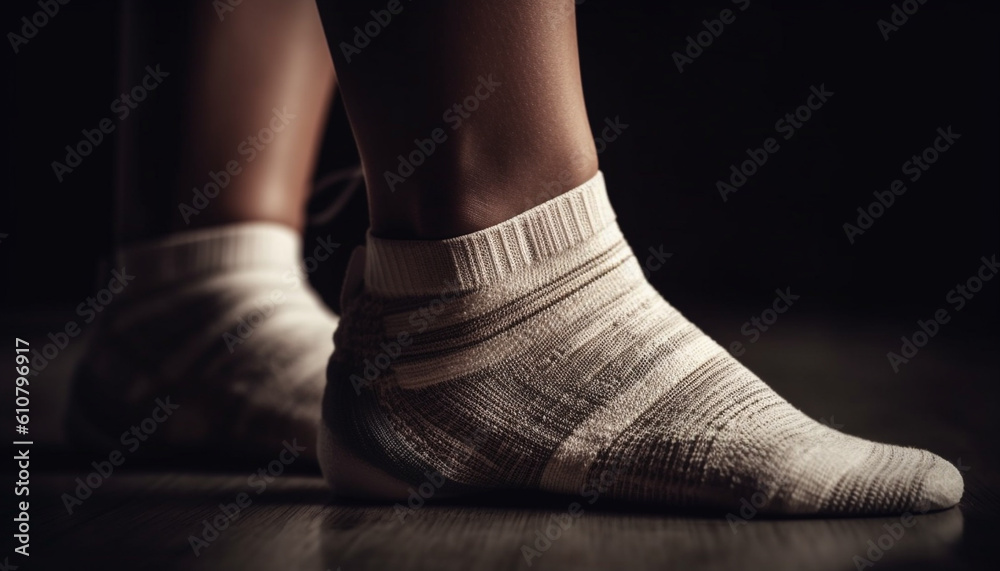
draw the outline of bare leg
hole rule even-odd
[[[494,225],[537,204],[539,192],[545,189],[554,196],[590,179],[597,172],[597,155],[587,119],[580,80],[573,3],[518,0],[503,2],[478,2],[398,3],[401,9],[359,53],[353,46],[356,26],[363,29],[375,10],[385,15],[386,1],[319,2],[349,118],[359,147],[368,186],[373,234],[389,238],[439,238],[460,235]],[[406,167],[400,168],[399,154],[408,160],[411,153],[427,157],[408,177]],[[414,140],[434,142],[434,150],[426,154]]]
[[[121,242],[133,242],[188,228],[247,221],[277,222],[300,230],[328,103],[334,90],[335,76],[314,2],[310,0],[249,0],[220,15],[210,3],[192,2],[166,7],[136,2],[125,3],[122,87],[126,90],[142,79],[146,65],[158,66],[169,75],[123,125],[120,144],[119,233]],[[227,163],[236,160],[242,169],[198,214],[180,212],[179,205],[193,203],[193,188],[203,189],[212,180],[208,173],[225,171]],[[248,144],[241,155],[239,145],[269,125],[275,107],[296,116],[269,143]]]

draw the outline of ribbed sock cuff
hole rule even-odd
[[[250,222],[180,232],[161,239],[138,244],[119,250],[116,255],[117,264],[141,280],[144,289],[215,272],[252,269],[291,269],[296,267],[301,255],[302,241],[300,234],[290,227],[274,223]]]
[[[365,283],[369,290],[386,296],[434,294],[440,291],[446,281],[459,291],[471,291],[505,279],[532,264],[560,253],[580,244],[615,222],[615,215],[607,196],[603,175],[599,171],[593,178],[576,188],[495,226],[463,236],[444,240],[422,241],[386,240],[367,235]]]

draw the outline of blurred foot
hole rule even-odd
[[[301,236],[290,228],[270,223],[245,223],[180,233],[157,242],[126,249],[119,255],[118,268],[135,278],[99,316],[97,331],[75,376],[67,425],[71,437],[154,455],[199,452],[219,457],[273,459],[289,447],[314,461],[321,398],[337,320],[311,288],[301,267]]]
[[[803,415],[668,304],[645,279],[641,267],[621,235],[599,173],[592,181],[501,224],[463,237],[437,241],[368,240],[363,262],[352,260],[353,279],[349,276],[325,400],[319,454],[323,470],[336,493],[404,499],[415,489],[423,496],[505,489],[533,489],[566,494],[597,494],[614,499],[688,508],[738,510],[744,498],[765,514],[890,514],[948,508],[961,500],[963,478],[950,463],[926,451],[874,443],[835,431]]]

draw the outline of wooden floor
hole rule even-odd
[[[263,489],[248,480],[255,466],[124,464],[69,515],[62,500],[91,469],[89,453],[66,446],[58,419],[65,404],[65,379],[83,343],[68,348],[34,386],[34,422],[31,559],[9,558],[22,569],[228,569],[240,570],[483,569],[693,569],[850,570],[871,561],[876,569],[996,568],[1000,507],[996,429],[998,393],[997,340],[936,339],[896,375],[884,359],[898,335],[884,324],[832,322],[821,316],[789,316],[747,349],[742,360],[809,415],[864,437],[928,448],[960,464],[966,481],[966,493],[960,508],[916,517],[911,527],[901,527],[899,517],[850,519],[769,520],[757,517],[740,526],[718,517],[631,510],[598,501],[565,529],[554,530],[573,499],[520,494],[422,506],[401,520],[392,505],[336,503],[330,500],[322,480],[306,467],[293,465],[294,474],[280,477]],[[196,556],[189,537],[203,535],[205,522],[221,514],[220,504],[233,504],[243,492],[251,501],[218,537],[209,535]],[[703,317],[706,330],[723,343],[737,338],[739,323]],[[47,329],[14,321],[14,325],[43,340]],[[537,542],[548,526],[555,540]]]

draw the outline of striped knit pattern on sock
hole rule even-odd
[[[392,241],[368,237],[363,278],[348,286],[324,406],[326,426],[361,458],[415,487],[430,473],[441,473],[452,490],[534,489],[577,495],[598,487],[606,497],[681,507],[737,509],[741,499],[753,497],[761,512],[791,514],[867,514],[950,507],[962,494],[962,478],[952,465],[929,452],[874,443],[837,432],[803,415],[686,319],[651,287],[615,222],[600,173],[584,185],[492,228],[457,238],[438,241]]]

